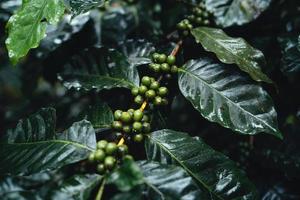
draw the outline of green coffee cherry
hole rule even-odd
[[[168,100],[166,98],[162,98],[162,105],[166,105],[164,106],[168,105]]]
[[[140,95],[139,95],[135,97],[134,102],[139,105],[141,105],[142,104],[144,100],[142,96]]]
[[[154,98],[156,94],[154,90],[151,89],[149,90],[145,93],[146,98],[151,99],[153,99]]]
[[[97,149],[105,149],[108,143],[106,140],[101,140],[97,142]]]
[[[130,122],[132,118],[129,112],[122,112],[121,119],[123,122],[128,123]]]
[[[160,55],[159,53],[154,53],[152,56],[152,58],[153,62],[157,62],[158,59]]]
[[[134,122],[133,125],[133,130],[137,132],[139,132],[143,129],[141,128],[143,127],[141,122]]]
[[[124,160],[134,160],[133,156],[129,155],[125,155],[123,159]]]
[[[127,154],[128,152],[128,146],[124,144],[118,146],[118,151],[119,155],[123,156]]]
[[[118,148],[117,144],[116,144],[112,142],[111,142],[109,143],[108,143],[105,150],[106,154],[111,155],[113,155],[115,152],[116,154],[116,152]]]
[[[157,73],[160,71],[160,64],[154,64],[152,68],[153,71]]]
[[[121,130],[122,128],[122,123],[119,121],[114,121],[112,124],[112,128],[114,128],[116,130]]]
[[[134,109],[128,109],[127,112],[131,115],[131,119],[132,118],[135,111]]]
[[[119,120],[121,118],[122,112],[121,110],[116,110],[114,113],[114,118],[115,120]]]
[[[151,83],[151,78],[147,76],[144,76],[141,81],[142,84],[146,86],[149,86]]]
[[[114,168],[116,163],[116,159],[115,158],[111,156],[107,156],[104,161],[104,164],[105,168],[110,170]]]
[[[95,155],[95,160],[98,162],[102,162],[105,158],[106,155],[104,151],[100,149],[99,149],[94,153]]]
[[[167,57],[165,54],[160,54],[160,55],[157,60],[158,63],[164,63],[166,61]]]
[[[203,23],[205,25],[209,25],[210,24],[209,20],[204,20]]]
[[[135,142],[139,143],[143,141],[144,138],[142,134],[138,134],[133,137],[134,142]]]
[[[144,122],[143,125],[143,132],[145,133],[149,133],[151,131],[151,127],[150,123],[146,122]]]
[[[130,133],[131,131],[131,127],[127,125],[123,127],[123,132],[126,133]]]
[[[177,73],[178,71],[178,67],[175,65],[172,66],[170,71],[172,72],[170,73]]]
[[[153,103],[155,103],[153,104],[157,106],[162,105],[162,98],[160,96],[156,96]]]
[[[91,164],[92,163],[95,161],[95,156],[94,152],[90,154],[88,158],[88,160]]]
[[[170,67],[168,63],[165,63],[161,64],[161,70],[164,72],[169,72],[170,71]]]
[[[175,64],[176,60],[176,57],[172,55],[169,55],[167,58],[167,62],[170,66],[171,65]]]
[[[143,117],[143,112],[140,110],[135,110],[134,113],[133,117],[134,121],[141,121]]]
[[[148,115],[144,115],[142,119],[142,122],[149,122],[150,120],[149,116]]]
[[[139,87],[139,94],[142,94],[140,95],[144,94],[145,94],[145,93],[148,89],[146,86],[142,85]]]
[[[177,24],[177,28],[181,30],[185,30],[186,29],[186,25],[182,22],[180,22]]]
[[[159,82],[155,81],[151,83],[150,88],[150,89],[155,90],[157,90],[158,89],[160,85]]]
[[[158,90],[158,95],[162,97],[166,96],[168,93],[168,88],[166,87],[160,87]]]
[[[133,89],[132,87],[131,93],[133,96],[137,96],[139,93],[139,88],[135,87]]]
[[[105,173],[106,169],[105,170],[105,165],[103,164],[98,164],[97,167],[97,172],[102,175]]]

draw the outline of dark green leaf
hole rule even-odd
[[[164,163],[172,161],[183,168],[195,181],[198,185],[209,192],[211,196],[211,199],[257,199],[257,194],[255,188],[242,171],[237,168],[234,162],[222,154],[212,149],[200,139],[195,139],[189,136],[188,134],[167,129],[154,132],[150,135],[146,142],[146,149],[148,160],[156,160]]]
[[[68,0],[69,4],[71,8],[71,11],[75,14],[73,15],[78,15],[82,13],[86,12],[94,8],[101,6],[105,3],[105,0]]]
[[[129,63],[134,66],[138,66],[147,64],[151,63],[151,56],[152,54],[155,50],[154,46],[150,43],[145,41],[146,40],[141,39],[135,40],[132,39],[128,40],[124,41],[126,42],[121,42],[118,49],[127,57]]]
[[[84,121],[74,123],[69,129],[60,134],[49,135],[53,129],[52,119],[48,120],[41,117],[42,111],[38,112],[36,117],[32,116],[27,120],[21,120],[14,132],[13,131],[14,137],[7,137],[11,139],[6,143],[2,143],[0,146],[0,173],[4,174],[8,173],[13,174],[30,174],[51,169],[56,169],[68,164],[77,162],[86,158],[89,153],[95,149],[96,145],[96,139],[94,130],[90,122],[83,120]],[[50,116],[52,116],[52,110],[50,110]],[[26,126],[22,124],[26,122]]]
[[[246,23],[250,22],[256,19],[264,11],[268,8],[272,0],[205,0],[205,4],[207,9],[214,14],[215,18],[217,24],[223,27],[226,27],[234,25],[242,25]]]
[[[114,120],[113,112],[112,112],[110,108],[106,103],[98,101],[96,105],[89,108],[87,114],[87,120],[90,121],[95,129],[110,128],[112,123]]]
[[[80,53],[72,57],[70,61],[65,67],[65,72],[60,75],[59,79],[63,81],[64,85],[69,89],[72,88],[90,90],[95,89],[99,90],[116,88],[120,87],[131,88],[139,84],[139,77],[137,69],[127,61],[126,57],[117,51],[104,48],[93,47],[93,48],[86,49]]]
[[[126,40],[127,39],[129,34],[138,26],[139,20],[140,20],[138,14],[137,16],[138,11],[136,7],[122,6],[117,6],[113,7],[110,7],[103,15],[101,20],[102,28],[102,39],[104,43],[110,46],[111,46],[112,43],[118,43]]]
[[[241,133],[251,135],[263,132],[275,135],[280,138],[283,138],[277,127],[277,116],[271,97],[260,86],[255,84],[247,78],[236,72],[228,66],[223,64],[218,63],[211,59],[207,58],[189,61],[180,71],[179,80],[179,86],[182,93],[202,115],[204,117],[210,121],[216,122],[225,127]]]
[[[124,192],[130,190],[136,186],[141,184],[144,182],[143,177],[143,175],[140,169],[137,164],[133,161],[129,160],[125,160],[123,164],[111,174],[110,175],[107,182],[111,184],[113,183],[114,184],[118,187],[119,190]]]
[[[207,193],[200,188],[189,174],[184,170],[180,167],[172,165],[161,164],[156,162],[143,161],[138,163],[143,172],[147,190],[147,197],[154,200],[159,199],[173,199],[171,200],[178,199],[188,199],[192,200],[201,199],[208,199]]]
[[[36,48],[39,44],[41,40],[45,37],[47,22],[54,24],[58,22],[63,15],[65,9],[64,4],[62,0],[23,0],[22,6],[15,15],[11,17],[7,25],[8,31],[8,37],[6,43],[10,59],[15,65],[19,60],[19,59],[25,56],[31,48]]]
[[[52,191],[51,192],[51,199],[64,199],[73,200],[71,199],[78,200],[86,200],[90,198],[91,192],[96,186],[100,184],[102,178],[100,175],[94,174],[86,174],[82,175],[75,175],[69,179],[65,181],[57,188]]]
[[[284,74],[289,76],[291,75],[295,75],[298,73],[300,73],[300,47],[298,42],[298,38],[294,38],[290,37],[291,38],[279,38],[280,46],[281,44],[282,54],[282,61],[281,70]]]
[[[227,64],[237,64],[241,70],[248,73],[254,80],[259,81],[264,81],[268,83],[272,83],[272,80],[269,79],[268,76],[263,73],[260,67],[266,64],[266,62],[263,53],[249,45],[244,39],[240,38],[232,38],[227,35],[223,30],[219,29],[212,28],[206,27],[198,27],[200,28],[193,29],[192,33],[198,43],[201,43],[205,50],[211,52],[215,53],[219,60]]]

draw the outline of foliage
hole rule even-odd
[[[111,199],[115,200],[154,199],[272,199],[287,200],[300,198],[297,186],[300,176],[300,151],[299,147],[300,115],[300,98],[297,93],[300,89],[300,21],[299,2],[295,0],[272,1],[268,0],[168,0],[164,1],[134,0],[5,0],[0,3],[0,132],[0,195],[2,199]]]

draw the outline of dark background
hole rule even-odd
[[[101,19],[98,10],[86,15],[77,17],[71,22],[66,18],[56,27],[50,27],[48,31],[48,37],[44,39],[39,47],[31,51],[29,55],[16,66],[12,66],[9,62],[4,42],[6,37],[5,30],[5,24],[10,16],[20,4],[20,0],[1,0],[0,5],[0,135],[4,134],[8,129],[13,127],[19,119],[35,112],[42,107],[55,107],[57,111],[57,131],[63,130],[75,121],[81,120],[84,116],[89,105],[94,104],[99,98],[105,101],[113,108],[128,108],[132,103],[129,92],[122,89],[100,92],[83,92],[65,89],[57,78],[57,73],[62,72],[65,64],[71,56],[83,49],[95,45],[104,45],[112,48],[121,41],[131,38],[143,38],[155,44],[157,48],[169,49],[170,41],[166,40],[165,36],[173,31],[177,22],[185,15],[188,9],[185,5],[170,0],[162,1],[152,1],[140,0],[137,4],[120,7],[114,10],[107,11]],[[175,81],[170,84],[174,98],[169,107],[160,111],[164,114],[167,128],[185,131],[202,138],[211,146],[227,155],[234,160],[244,169],[251,180],[255,183],[261,194],[262,199],[300,199],[299,183],[300,175],[300,73],[289,74],[284,72],[282,64],[282,49],[278,38],[296,38],[300,33],[300,0],[274,0],[270,8],[255,21],[243,26],[224,29],[231,36],[244,37],[249,43],[264,52],[268,63],[264,70],[277,85],[277,89],[269,85],[263,85],[272,97],[278,114],[279,127],[284,136],[284,140],[277,139],[270,135],[260,134],[252,138],[248,136],[241,136],[216,124],[207,121],[179,94],[177,85]],[[183,44],[184,51],[180,55],[181,59],[197,58],[206,53],[188,37]],[[131,11],[132,7],[138,11],[138,16],[134,16]],[[158,4],[161,9],[156,8]]]

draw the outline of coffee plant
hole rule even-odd
[[[242,199],[287,200],[300,199],[298,187],[300,178],[300,86],[300,2],[296,0],[70,0],[1,0],[0,5],[0,103],[0,199],[7,200],[18,199],[88,199],[137,200],[142,199],[181,200],[235,200]]]

